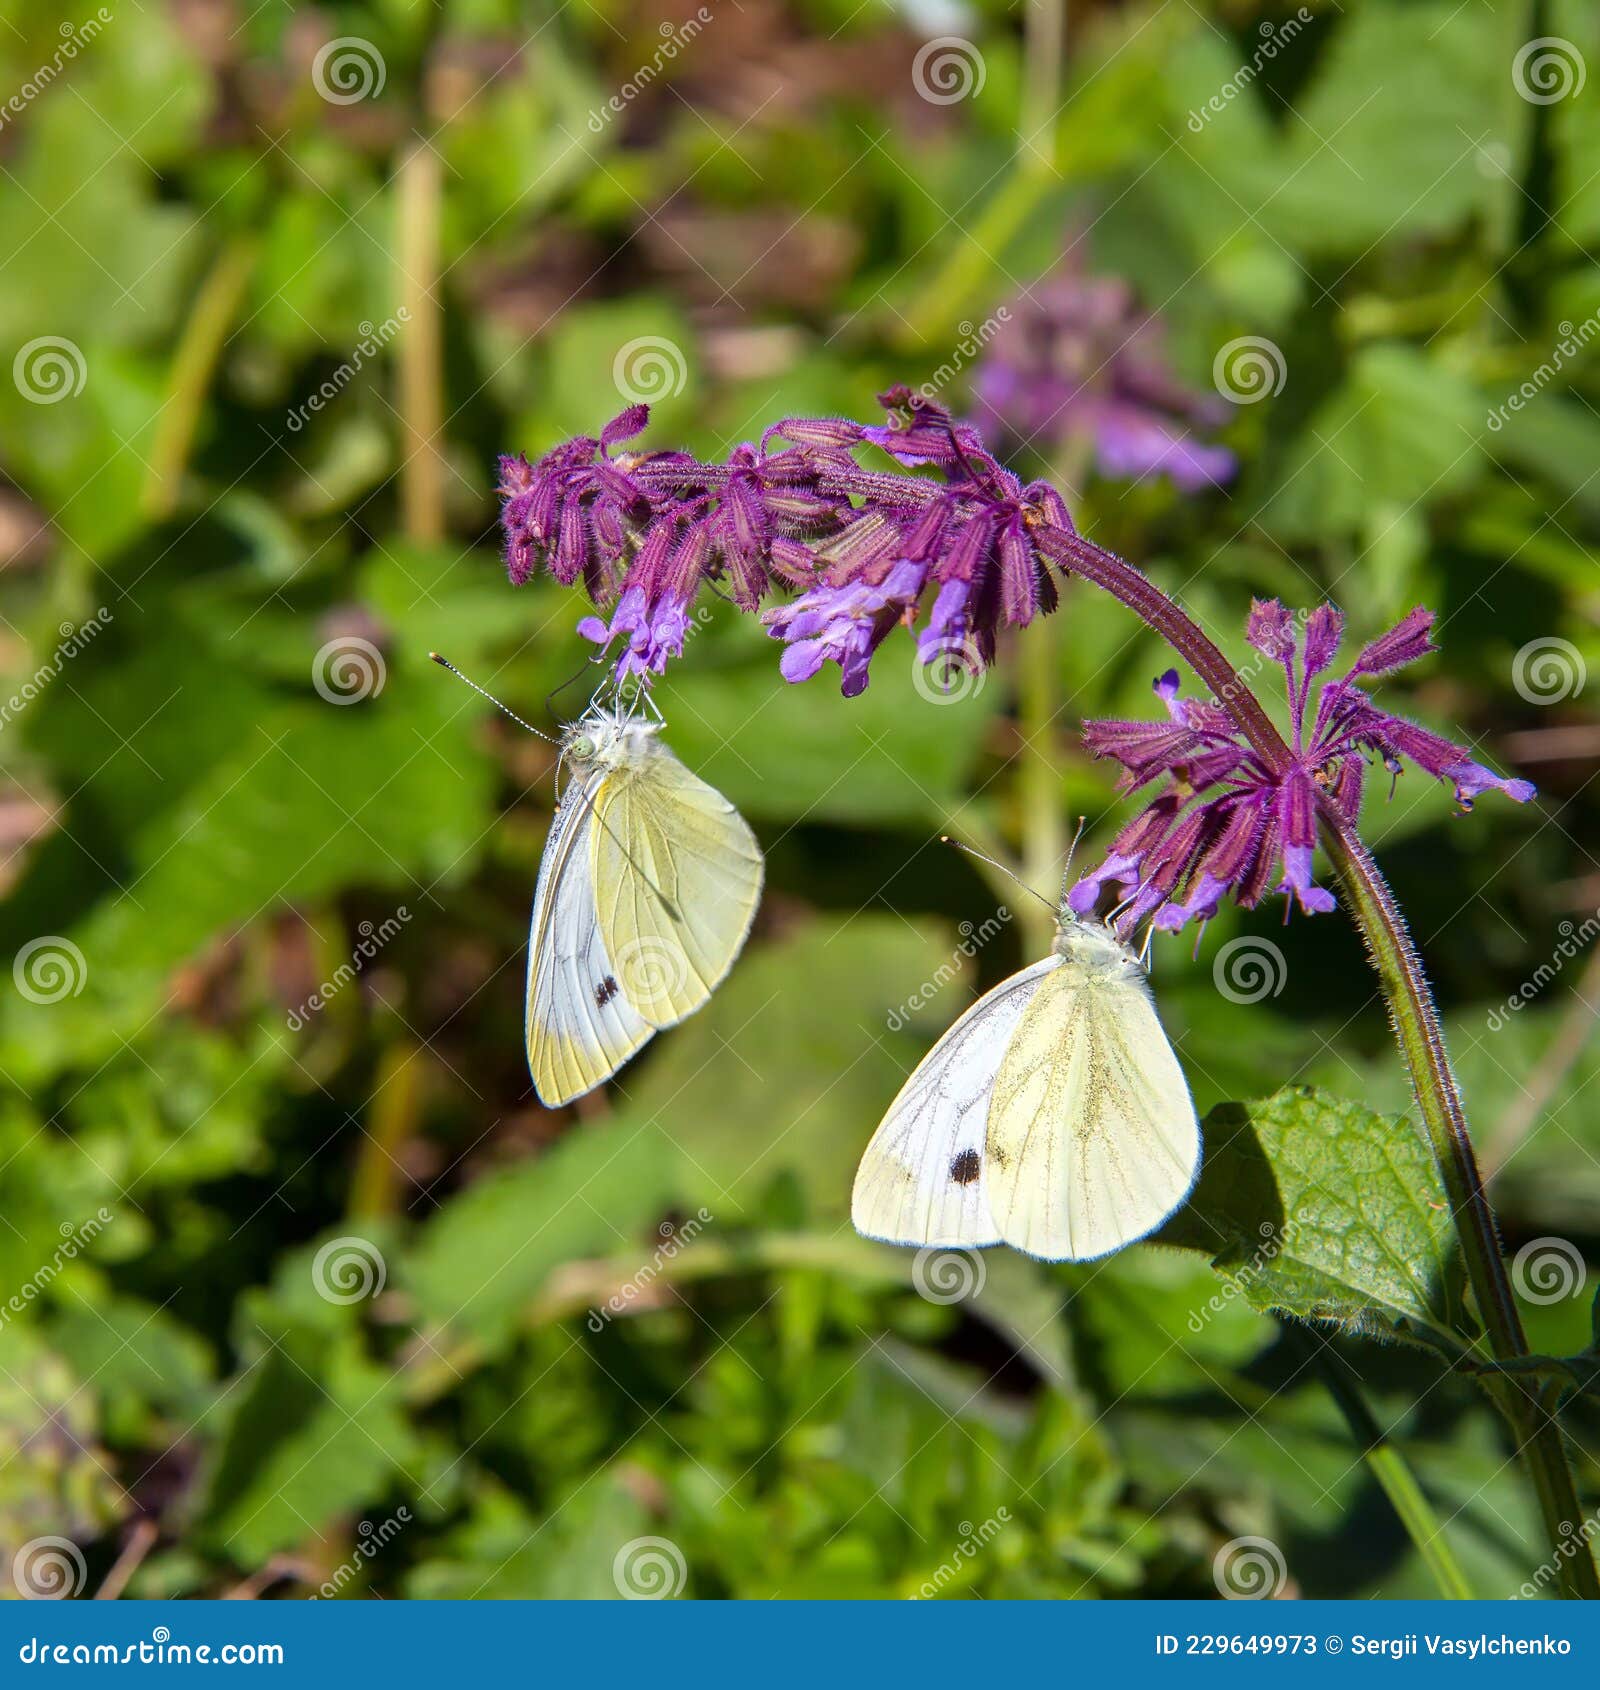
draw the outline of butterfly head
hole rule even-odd
[[[1137,953],[1108,926],[1096,919],[1079,916],[1062,897],[1057,917],[1057,928],[1052,948],[1055,954],[1092,972],[1111,972],[1130,967],[1142,974],[1145,970]]]
[[[610,767],[644,754],[659,732],[659,723],[600,712],[592,712],[564,729],[562,737],[562,756],[579,767],[594,766]]]

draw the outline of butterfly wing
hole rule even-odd
[[[659,740],[651,740],[600,789],[592,838],[593,876],[605,945],[627,999],[642,1019],[656,1029],[673,1025],[701,1007],[731,968],[748,935],[761,890],[765,860],[747,823],[727,799],[688,770]]]
[[[853,1190],[852,1221],[861,1234],[894,1243],[925,1246],[982,1246],[1002,1241],[990,1210],[985,1149],[986,1123],[994,1080],[1019,1020],[1046,976],[1061,965],[1053,956],[1013,976],[980,999],[947,1031],[910,1076],[871,1139],[859,1166]]]
[[[655,1029],[636,1012],[621,989],[602,938],[591,868],[591,840],[599,800],[610,777],[599,769],[569,786],[557,809],[540,867],[531,928],[526,995],[526,1042],[530,1070],[538,1096],[549,1107],[565,1103],[604,1082],[651,1038]]]
[[[988,1195],[1000,1238],[1020,1251],[1049,1260],[1086,1260],[1104,1255],[1150,1233],[1185,1200],[1199,1169],[1200,1133],[1186,1080],[1159,1021],[1147,983],[1139,977],[1092,978],[1068,964],[1043,980],[1019,1020],[996,1077],[988,1110],[985,1165]]]

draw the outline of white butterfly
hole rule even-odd
[[[1134,952],[1101,923],[1077,918],[1062,899],[1051,954],[990,991],[948,1030],[903,1086],[866,1149],[855,1180],[851,1218],[867,1237],[908,1245],[966,1247],[1004,1243],[1046,1260],[1087,1260],[1110,1253],[1152,1232],[1185,1200],[1198,1173],[1201,1133],[1185,1078],[1158,1018],[1143,966]]]
[[[545,849],[534,902],[527,973],[526,1038],[530,1070],[539,1096],[549,1106],[567,1102],[608,1079],[659,1030],[681,1021],[703,1005],[737,959],[753,920],[763,880],[764,859],[750,829],[732,803],[688,770],[662,741],[660,723],[597,711],[564,732],[561,752],[570,772]]]
[[[604,1083],[659,1030],[681,1021],[703,1005],[732,967],[750,931],[763,881],[764,858],[748,825],[729,801],[686,768],[660,738],[663,723],[592,704],[583,719],[563,730],[561,764],[568,773],[541,861],[533,909],[527,966],[525,1040],[530,1071],[538,1096],[548,1107],[564,1104]]]

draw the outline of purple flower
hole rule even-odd
[[[1307,731],[1312,683],[1333,664],[1342,636],[1342,613],[1328,605],[1311,612],[1302,631],[1278,601],[1256,601],[1247,623],[1248,642],[1284,670],[1290,708],[1292,757],[1283,770],[1269,770],[1219,703],[1180,699],[1178,674],[1170,670],[1154,684],[1168,721],[1101,721],[1084,724],[1089,752],[1122,764],[1124,789],[1132,790],[1164,776],[1171,780],[1114,840],[1103,863],[1073,886],[1069,903],[1081,915],[1093,911],[1104,885],[1118,887],[1123,903],[1118,923],[1131,926],[1149,914],[1159,930],[1176,931],[1192,920],[1209,920],[1226,895],[1251,908],[1270,890],[1291,896],[1307,914],[1331,911],[1334,897],[1312,880],[1319,817],[1325,813],[1357,818],[1369,753],[1396,778],[1407,761],[1452,784],[1458,804],[1469,810],[1477,794],[1494,787],[1521,803],[1535,791],[1526,781],[1503,778],[1471,759],[1466,748],[1377,707],[1356,680],[1388,674],[1432,650],[1433,613],[1419,608],[1361,651],[1343,678],[1323,684]]]
[[[1216,399],[1191,392],[1173,376],[1163,349],[1161,324],[1139,310],[1130,288],[1118,278],[1090,279],[1064,267],[1011,307],[989,343],[973,380],[978,422],[991,434],[1047,452],[1072,437],[1091,440],[1101,474],[1129,481],[1163,474],[1184,492],[1201,491],[1229,481],[1238,467],[1232,452],[1196,437],[1195,428],[1211,429],[1226,419],[1228,408]]]
[[[736,607],[754,613],[775,587],[798,591],[798,599],[762,613],[770,634],[787,646],[779,668],[789,681],[809,679],[827,662],[838,662],[847,696],[865,689],[871,657],[895,624],[914,625],[925,602],[931,607],[917,647],[924,664],[970,668],[992,661],[1000,627],[1020,626],[1057,607],[1058,592],[1042,543],[1073,531],[1065,503],[1047,483],[1024,484],[994,461],[973,426],[956,422],[944,407],[897,387],[881,396],[890,420],[874,428],[832,418],[791,418],[767,430],[758,445],[740,444],[723,463],[702,463],[682,453],[613,453],[647,423],[645,407],[631,407],[599,434],[565,443],[533,464],[518,456],[501,459],[502,520],[510,578],[518,585],[544,566],[562,583],[582,581],[594,603],[611,614],[584,618],[580,632],[603,646],[625,639],[616,678],[657,676],[682,650],[697,593],[705,582],[723,582]],[[853,455],[865,445],[880,448],[903,466],[934,470],[932,477],[864,468]]]
[[[769,632],[787,644],[779,665],[783,678],[793,684],[813,677],[827,660],[840,664],[843,696],[854,697],[867,687],[870,658],[891,629],[913,609],[924,584],[925,572],[914,564],[902,561],[892,564],[879,583],[855,580],[840,586],[816,586],[793,603],[766,614]]]
[[[817,484],[822,469],[852,464],[843,449],[861,437],[857,426],[843,423],[779,424],[767,437],[810,431],[804,441],[771,454],[752,445],[737,446],[725,465],[707,466],[682,453],[612,454],[612,448],[640,434],[648,420],[648,408],[639,404],[618,415],[599,435],[568,441],[533,464],[519,456],[500,459],[500,489],[508,571],[514,584],[522,584],[543,565],[563,585],[581,580],[597,606],[615,605],[609,624],[597,615],[583,619],[579,632],[603,645],[626,638],[615,676],[661,674],[669,657],[681,654],[694,601],[703,582],[724,579],[737,606],[754,611],[775,580],[790,586],[808,585],[816,570],[805,541],[836,530],[851,507],[843,492],[821,493]]]
[[[648,604],[643,589],[635,586],[624,589],[608,626],[598,615],[581,619],[576,632],[604,648],[623,635],[628,642],[615,668],[618,681],[630,675],[663,674],[668,658],[682,655],[690,619],[686,602],[669,596]]]
[[[962,668],[991,662],[1000,625],[1020,626],[1057,607],[1057,588],[1035,539],[1042,526],[1071,531],[1070,516],[1056,491],[1041,482],[1025,486],[986,452],[974,428],[954,421],[945,407],[898,387],[880,396],[892,420],[858,433],[907,466],[935,466],[944,478],[943,484],[912,480],[891,492],[872,484],[873,499],[840,532],[815,549],[823,580],[796,603],[764,614],[770,633],[790,646],[779,667],[789,681],[809,679],[828,660],[840,662],[845,695],[854,696],[867,686],[869,659],[897,622],[913,625],[926,593],[933,593],[929,621],[918,637],[918,656],[925,665],[949,664],[958,652]]]

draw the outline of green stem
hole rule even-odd
[[[140,505],[144,514],[153,520],[165,519],[175,508],[208,389],[257,255],[254,237],[236,236],[225,243],[198,291],[173,360],[167,395],[158,418]]]
[[[1493,1355],[1503,1361],[1525,1357],[1528,1348],[1470,1139],[1459,1089],[1449,1064],[1428,980],[1397,903],[1352,822],[1324,811],[1324,838],[1381,984],[1424,1127],[1447,1192],[1469,1277]],[[1041,547],[1065,569],[1081,575],[1119,599],[1166,639],[1212,690],[1270,771],[1280,774],[1292,760],[1289,749],[1261,705],[1226,658],[1179,606],[1135,568],[1077,535],[1044,528],[1037,536]],[[1529,1468],[1551,1542],[1561,1550],[1579,1536],[1583,1520],[1562,1434],[1544,1394],[1510,1375],[1485,1381],[1485,1387],[1508,1422]],[[1590,1553],[1557,1555],[1563,1595],[1600,1600],[1600,1582]]]
[[[1429,1499],[1396,1445],[1389,1439],[1339,1357],[1320,1337],[1286,1327],[1329,1391],[1361,1449],[1367,1467],[1384,1492],[1443,1595],[1447,1599],[1470,1600],[1474,1595]]]
[[[1446,1599],[1471,1600],[1474,1594],[1444,1535],[1439,1520],[1415,1476],[1394,1444],[1384,1441],[1365,1450],[1364,1460],[1380,1485]]]
[[[442,455],[443,369],[441,310],[439,298],[439,226],[442,192],[440,159],[426,141],[419,139],[400,163],[397,179],[396,250],[399,289],[407,311],[406,328],[399,338],[399,409],[405,434],[400,481],[404,529],[408,538],[423,544],[440,542],[445,532],[445,463]]]
[[[1421,1112],[1424,1129],[1444,1181],[1478,1310],[1494,1357],[1501,1362],[1526,1358],[1528,1347],[1465,1118],[1464,1109],[1421,960],[1393,894],[1352,823],[1324,815],[1324,839],[1383,986],[1397,1039]],[[1553,1542],[1582,1541],[1583,1518],[1563,1438],[1543,1388],[1507,1373],[1485,1379],[1485,1388],[1510,1423],[1528,1463]],[[1600,1600],[1600,1583],[1591,1554],[1581,1553],[1558,1561],[1563,1591],[1568,1596]]]
[[[379,1074],[352,1178],[348,1212],[352,1221],[395,1214],[401,1206],[401,1156],[407,1143],[416,1136],[422,1117],[426,1079],[423,1054],[407,1040],[388,1046],[381,1060]]]
[[[1053,160],[1055,126],[1062,96],[1067,12],[1067,0],[1025,0],[1023,85],[1019,105],[1018,141],[1023,163],[1043,136],[1043,158]]]

